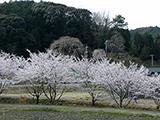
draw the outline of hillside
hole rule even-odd
[[[13,1],[9,2],[0,3],[0,50],[3,50],[4,52],[13,53],[17,55],[20,55],[27,56],[28,52],[26,52],[26,49],[30,49],[32,51],[44,51],[49,47],[52,42],[62,36],[70,36],[79,38],[83,44],[87,44],[89,47],[93,47],[95,41],[92,36],[93,36],[91,28],[91,12],[85,9],[78,9],[73,7],[69,7],[61,4],[57,4],[50,2],[44,2],[22,1],[18,1],[12,2]]]
[[[114,54],[112,55],[119,59],[120,59],[120,54],[127,54],[133,58],[135,57],[141,60],[150,60],[150,55],[154,54],[156,60],[160,60],[160,38],[154,38],[160,34],[160,27],[148,27],[138,28],[134,30],[130,30],[126,29],[127,25],[124,17],[120,15],[114,16],[116,17],[106,22],[106,19],[101,18],[105,17],[98,13],[95,14],[86,9],[83,9],[71,7],[62,4],[58,4],[50,2],[45,2],[23,1],[14,1],[8,2],[0,3],[0,50],[8,53],[12,53],[18,55],[28,57],[28,52],[25,50],[28,49],[33,52],[41,51],[42,52],[49,48],[50,45],[61,37],[64,36],[68,36],[78,38],[83,45],[88,47],[91,55],[95,49],[105,49],[105,41],[108,40],[107,51]],[[134,34],[136,39],[134,41],[133,39]],[[142,35],[136,35],[137,32]],[[148,34],[143,35],[146,31]],[[112,26],[108,25],[112,22]],[[126,56],[123,58],[127,58]]]
[[[160,28],[156,26],[154,27],[145,27],[137,28],[133,30],[130,30],[131,38],[132,41],[133,39],[133,37],[136,32],[137,32],[143,35],[144,33],[148,33],[152,35],[154,38],[159,35],[160,35]]]

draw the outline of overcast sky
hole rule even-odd
[[[133,29],[138,27],[153,26],[159,26],[160,28],[160,0],[42,0],[45,1],[51,1],[57,3],[61,3],[70,6],[81,8],[85,8],[91,11],[92,12],[101,12],[106,11],[106,13],[109,13],[111,18],[112,18],[116,15],[120,14],[124,17],[126,18],[126,22],[128,22],[129,29]],[[6,1],[10,1],[8,0],[0,0],[0,2]],[[35,0],[37,2],[41,0]]]

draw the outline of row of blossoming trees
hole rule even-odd
[[[78,85],[82,89],[88,92],[91,98],[92,105],[95,105],[95,102],[101,98],[106,92],[116,103],[120,107],[125,107],[131,102],[135,95],[142,95],[146,97],[153,97],[158,107],[160,105],[159,101],[160,87],[160,75],[154,75],[150,76],[148,71],[145,67],[136,65],[131,63],[130,66],[126,66],[121,62],[111,62],[110,60],[104,59],[98,61],[85,59],[79,59],[72,57],[60,55],[49,50],[45,53],[30,53],[30,57],[26,59],[5,53],[0,53],[0,94],[10,85],[22,84],[25,83],[28,91],[32,96],[36,97],[37,103],[38,103],[41,95],[44,94],[48,100],[52,103],[56,101],[60,100],[68,85]]]

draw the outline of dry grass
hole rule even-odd
[[[72,88],[67,91],[69,92],[65,92],[61,99],[63,101],[65,101],[65,103],[61,103],[61,104],[80,105],[91,105],[91,98],[88,93],[83,91],[83,92],[78,89],[72,87]],[[21,99],[23,98],[27,98],[32,99],[33,97],[26,93],[25,87],[21,86],[23,87],[19,86],[21,87],[10,87],[5,93],[1,95],[1,97],[5,97],[10,98],[8,97]],[[127,107],[134,109],[144,109],[155,110],[156,108],[156,106],[153,100],[149,99],[139,99],[137,104],[135,101],[132,101],[130,105]],[[117,106],[113,100],[108,96],[104,98],[106,99],[98,100],[96,103],[97,106],[102,107],[115,107]],[[44,94],[39,98],[42,99],[46,99],[45,95]]]

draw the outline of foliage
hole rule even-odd
[[[155,59],[160,59],[160,36],[158,36],[155,38],[155,42],[153,43],[155,43],[154,46],[154,51]]]
[[[111,21],[109,15],[104,12],[102,13],[98,12],[98,13],[93,12],[95,13],[92,13],[92,18],[93,24],[92,26],[94,30],[93,33],[94,37],[96,40],[97,48],[101,48],[101,49],[105,47],[105,44],[104,44],[106,40],[108,40],[111,36]]]
[[[0,49],[8,53],[13,53],[20,56],[29,57],[29,53],[25,50],[28,49],[33,52],[42,51],[40,52],[44,52],[48,47],[62,36],[69,36],[77,38],[92,51],[95,49],[104,49],[105,45],[104,42],[109,39],[112,47],[114,42],[114,48],[119,48],[119,44],[122,48],[121,50],[115,50],[115,52],[127,52],[134,57],[138,57],[143,60],[150,59],[149,54],[154,54],[156,59],[160,58],[159,52],[159,47],[158,36],[160,31],[158,27],[149,27],[141,28],[129,31],[128,28],[128,24],[125,19],[122,15],[117,15],[112,19],[110,19],[110,16],[104,12],[92,13],[85,9],[78,9],[73,7],[69,7],[65,5],[42,1],[37,3],[33,1],[25,1],[19,1],[5,2],[0,4]],[[137,32],[142,38],[137,38]],[[145,36],[145,33],[149,33],[150,35]],[[114,33],[119,34],[118,36]],[[149,43],[148,45],[145,43]]]
[[[95,49],[93,52],[92,57],[93,55],[93,59],[98,60],[106,58],[106,52],[102,49]]]
[[[119,15],[115,16],[116,17],[111,20],[109,16],[109,14],[108,16],[105,12],[101,13],[100,12],[96,13],[93,13],[92,16],[94,32],[94,38],[96,39],[97,47],[100,48],[104,48],[105,46],[105,44],[104,44],[106,40],[111,41],[111,42],[115,40],[111,40],[115,35],[115,34],[119,33],[123,38],[123,41],[121,41],[125,48],[123,49],[128,52],[130,47],[130,33],[127,26],[128,24],[129,23],[125,22],[125,18],[123,16]],[[118,44],[120,44],[119,42]]]
[[[61,37],[57,40],[52,43],[50,47],[50,49],[56,52],[61,53],[65,55],[70,55],[70,56],[72,55],[78,57],[82,57],[84,53],[84,47],[83,45],[78,38],[71,37],[67,36],[63,37]]]
[[[146,33],[142,35],[141,35],[138,33],[136,33],[134,37],[134,40],[132,40],[131,47],[131,52],[134,56],[139,57],[143,60],[149,59],[151,54],[155,54],[156,56],[154,57],[158,58],[158,55],[156,50],[158,49],[158,43],[155,43],[159,41],[155,41],[154,42],[153,36],[147,33]],[[158,38],[156,39],[158,40]]]
[[[34,48],[36,45],[34,37],[29,33],[25,30],[26,26],[26,23],[23,18],[16,15],[0,15],[0,29],[1,33],[0,42],[0,49],[6,52],[10,53],[14,53],[14,54],[27,56],[27,53],[25,49],[35,50]]]
[[[120,33],[116,32],[114,34],[110,39],[110,41],[109,39],[107,45],[108,43],[108,50],[111,52],[118,52],[116,53],[120,52],[124,52],[125,46],[124,45],[125,41],[123,37]]]
[[[129,23],[125,22],[125,18],[124,17],[120,15],[116,15],[115,18],[114,17],[112,23],[114,28],[127,28],[128,24]]]
[[[143,40],[142,35],[141,35],[138,33],[137,32],[134,36],[131,46],[131,51],[134,56],[138,57],[140,54],[143,47]]]
[[[152,35],[154,39],[155,38],[159,35],[160,35],[160,28],[156,26],[154,27],[150,26],[152,27],[145,27],[137,28],[133,30],[130,30],[131,35],[131,39],[132,41],[136,33],[140,33],[138,34],[142,35],[146,33],[148,33]]]
[[[91,25],[92,23],[91,17],[91,13],[87,10],[83,9],[77,9],[72,7],[68,7],[64,5],[52,3],[50,2],[41,2],[37,3],[32,1],[16,1],[14,2],[4,3],[0,4],[0,32],[1,30],[0,39],[0,49],[6,52],[13,53],[18,55],[22,55],[26,57],[28,57],[29,56],[25,50],[28,49],[32,51],[43,51],[50,46],[51,42],[62,36],[71,36],[79,38],[83,44],[87,44],[88,46],[93,47],[94,45],[94,38],[93,38]]]

